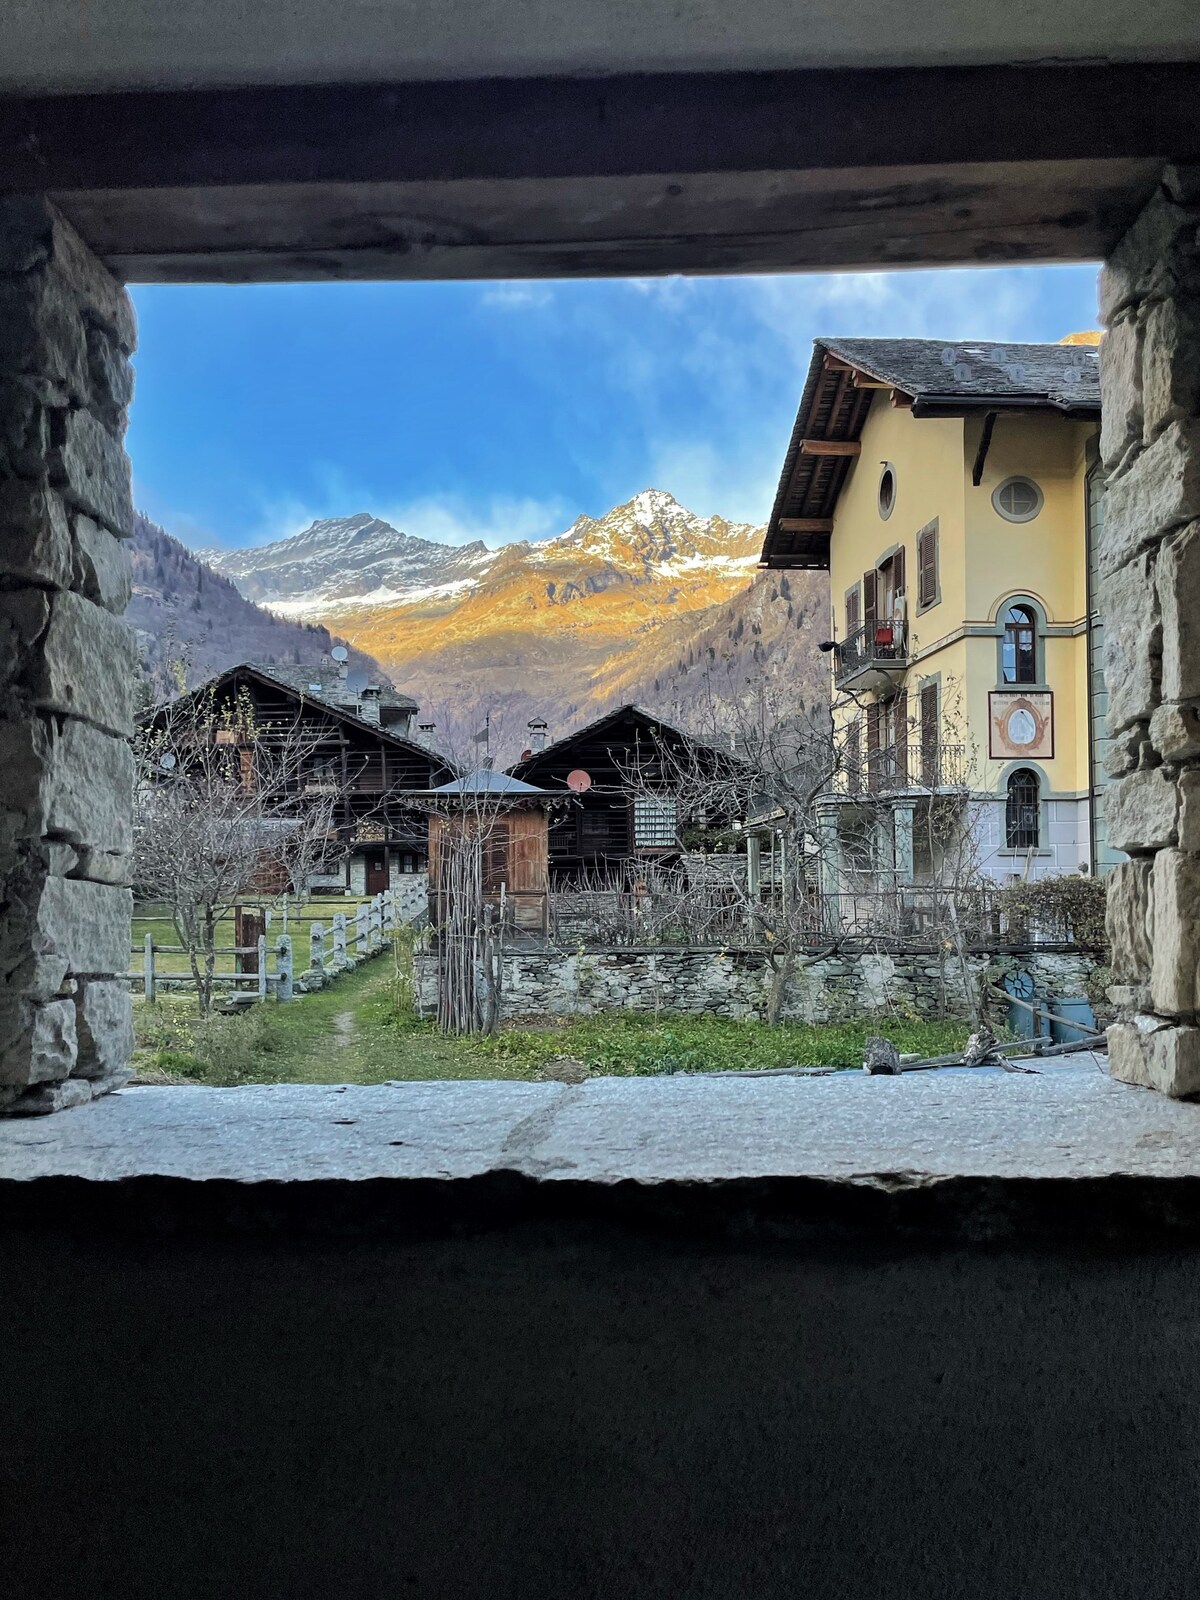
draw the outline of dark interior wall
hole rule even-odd
[[[0,1242],[5,1381],[0,1396],[0,1506],[10,1595],[214,1600],[261,1595],[347,1600],[404,1595],[490,1600],[542,1597],[894,1597],[1169,1596],[1193,1593],[1200,1534],[1195,1508],[1200,1424],[1200,1302],[1196,1254],[1068,1256],[1057,1250],[768,1245],[680,1240],[597,1221],[521,1222],[475,1237],[345,1243],[272,1235],[135,1238],[17,1230]]]

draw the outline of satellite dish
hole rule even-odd
[[[342,645],[333,646],[331,653],[333,660],[340,663],[345,663],[348,659],[348,648]]]
[[[592,786],[592,779],[589,773],[581,769],[575,769],[569,773],[566,780],[568,788],[576,793],[581,794],[589,790]]]
[[[174,769],[177,763],[177,759],[175,755],[169,751],[163,753],[160,757],[158,763],[160,769],[168,772]]]
[[[367,672],[362,669],[354,669],[347,675],[347,688],[358,694],[367,687],[369,681]]]

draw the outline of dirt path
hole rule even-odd
[[[349,1009],[333,1015],[332,1026],[331,1045],[335,1050],[344,1049],[351,1041],[355,1025],[355,1013]]]

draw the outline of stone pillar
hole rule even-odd
[[[1107,761],[1114,780],[1105,801],[1110,841],[1131,856],[1110,875],[1108,919],[1113,951],[1114,997],[1122,1018],[1109,1032],[1112,1075],[1180,1097],[1200,1094],[1200,639],[1200,169],[1168,168],[1159,189],[1106,264],[1101,279],[1101,307],[1108,329],[1100,356],[1103,406],[1102,453],[1108,483],[1099,553],[1112,747]]]
[[[834,806],[822,806],[817,809],[817,834],[819,887],[823,896],[836,896],[840,893],[842,873],[841,846],[837,810]]]
[[[894,839],[893,845],[896,887],[911,886],[914,874],[914,829],[916,805],[915,801],[897,801],[894,806],[894,821],[893,825]]]
[[[127,295],[58,213],[40,196],[0,197],[0,1110],[12,1113],[50,1111],[80,1103],[125,1081],[132,1040],[128,986],[115,975],[129,971],[131,896],[128,886],[134,763],[129,745],[136,666],[133,637],[119,618],[129,598],[129,566],[122,544],[131,529],[130,472],[122,441],[133,382],[129,359],[135,343],[135,321]]]

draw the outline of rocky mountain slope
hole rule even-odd
[[[247,601],[229,579],[215,572],[160,527],[138,513],[130,545],[134,591],[124,619],[134,630],[150,694],[157,699],[177,691],[180,662],[184,665],[190,688],[228,667],[246,661],[318,664],[336,641],[325,626],[314,622],[288,620]],[[379,666],[361,652],[354,651],[354,664],[382,678]]]
[[[479,544],[453,548],[407,536],[366,514],[315,524],[299,536],[255,550],[206,553],[241,588],[290,618],[319,619],[377,657],[399,686],[417,697],[435,722],[442,746],[467,756],[472,735],[490,712],[494,746],[502,755],[519,751],[530,716],[546,717],[553,737],[625,700],[637,700],[688,726],[703,721],[713,695],[737,693],[754,677],[776,683],[782,704],[823,694],[828,663],[814,648],[829,611],[824,575],[762,576],[757,568],[763,528],[695,515],[661,490],[647,490],[600,518],[581,517],[561,536],[539,543],[518,542],[490,552]]]

